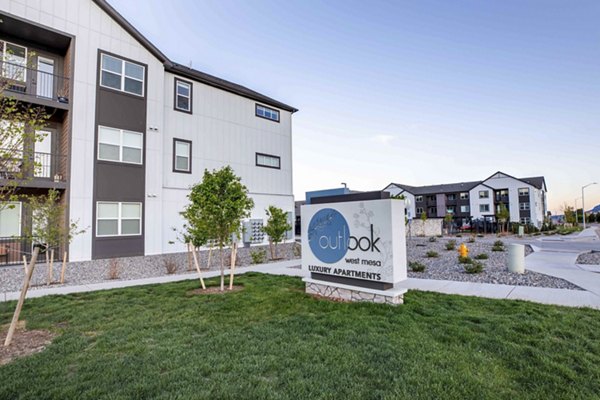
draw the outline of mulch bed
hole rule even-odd
[[[57,334],[46,330],[25,330],[25,323],[21,321],[18,326],[14,334],[10,346],[5,347],[4,342],[8,332],[9,325],[2,326],[0,333],[0,365],[5,365],[17,358],[23,357],[43,351],[52,341]]]
[[[212,286],[205,289],[200,288],[192,290],[187,293],[190,295],[200,295],[221,294],[225,294],[240,291],[244,289],[244,286],[240,285],[234,285],[232,289],[233,290],[229,290],[229,286],[227,284],[224,291],[220,291],[220,286]]]

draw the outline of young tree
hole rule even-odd
[[[496,218],[497,220],[500,224],[501,228],[501,232],[504,232],[505,225],[509,222],[510,217],[510,213],[505,204],[501,203],[496,213]]]
[[[207,238],[212,238],[219,249],[221,261],[221,291],[224,291],[224,276],[223,247],[232,242],[233,235],[239,237],[241,233],[241,221],[249,216],[254,204],[253,200],[249,198],[247,188],[241,183],[241,179],[235,175],[231,167],[227,166],[219,170],[209,171],[205,170],[202,182],[193,186],[188,197],[192,205],[193,218],[199,222],[200,233]],[[234,241],[233,246],[237,245]]]
[[[268,217],[267,224],[263,227],[263,231],[269,236],[269,242],[271,254],[271,259],[277,259],[277,244],[284,240],[286,232],[293,228],[287,219],[287,214],[281,209],[271,205],[265,210]]]
[[[39,106],[35,107],[20,101],[11,96],[10,88],[22,84],[25,66],[7,64],[3,66],[2,77],[0,77],[0,210],[10,206],[10,202],[19,200],[18,191],[19,187],[34,176],[34,172],[38,165],[33,152],[35,143],[42,140],[45,136],[40,130],[46,126],[50,116],[44,107]]]
[[[453,217],[452,213],[447,212],[444,218],[444,221],[446,225],[447,230],[447,234],[450,235],[451,231],[451,226],[453,221]]]
[[[563,212],[565,217],[565,222],[568,223],[572,224],[575,226],[577,224],[575,211],[573,207],[568,205],[565,203],[562,208],[563,208]]]
[[[420,216],[420,218],[424,223],[427,219],[427,215],[425,211],[423,211]]]

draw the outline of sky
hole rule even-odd
[[[559,214],[564,203],[581,206],[581,186],[600,179],[600,1],[529,0],[477,1],[302,1],[108,0],[121,14],[172,60],[243,85],[300,109],[293,117],[293,147],[294,193],[297,200],[304,199],[306,191],[338,187],[344,182],[353,190],[381,190],[391,182],[420,185],[482,180],[499,170],[516,177],[546,176],[549,210]],[[585,189],[586,209],[600,203],[600,184]]]

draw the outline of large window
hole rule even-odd
[[[519,206],[520,206],[520,210],[530,210],[530,203],[528,202],[523,202],[525,203],[520,203]]]
[[[522,217],[524,218],[520,218],[520,223],[523,224],[527,225],[531,223],[531,219],[528,217]]]
[[[14,44],[8,42],[0,41],[0,51],[2,58],[2,76],[9,79],[19,81],[26,82],[27,48]]]
[[[256,166],[258,166],[270,168],[280,169],[280,157],[277,156],[260,153],[256,153]]]
[[[20,202],[9,202],[7,203],[0,203],[0,237],[4,237],[21,236],[21,218],[22,206]]]
[[[489,198],[489,191],[485,190],[486,191],[479,191],[479,198],[481,199],[485,199]]]
[[[192,84],[188,82],[180,80],[176,78],[175,81],[175,102],[174,106],[176,110],[192,113]]]
[[[417,216],[420,216],[423,212],[424,211],[422,207],[418,207],[417,206],[416,211]]]
[[[447,196],[447,200],[452,201],[456,200],[456,194],[448,194]]]
[[[256,104],[256,116],[267,119],[277,122],[279,122],[279,111],[276,110],[262,105]]]
[[[173,171],[176,172],[191,173],[191,150],[192,142],[187,140],[179,139],[174,139],[173,162]]]
[[[143,144],[143,137],[142,133],[100,126],[98,128],[98,160],[111,161],[135,164],[142,164]]]
[[[415,196],[415,202],[422,202],[423,200],[423,196],[419,195],[420,196]]]
[[[144,96],[144,85],[145,67],[107,54],[101,54],[101,86],[106,87],[140,96]]]
[[[470,211],[470,206],[466,205],[461,205],[460,208],[461,213],[469,213]]]
[[[490,205],[488,204],[480,204],[479,207],[480,212],[489,212],[490,210]]]
[[[519,196],[529,196],[529,188],[519,188],[518,193]]]
[[[96,236],[100,237],[111,236],[132,236],[141,235],[142,203],[114,202],[97,202],[96,229]]]
[[[467,192],[463,192],[461,193],[460,194],[460,199],[463,200],[469,199],[469,193]]]

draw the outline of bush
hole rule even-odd
[[[426,254],[427,257],[430,258],[436,258],[440,255],[435,251],[428,251]]]
[[[492,248],[492,251],[497,252],[503,252],[505,250],[503,246],[498,246],[494,245]]]
[[[418,262],[411,261],[410,263],[409,261],[409,268],[414,272],[424,272],[426,268],[427,267],[423,264]]]
[[[472,274],[481,273],[483,270],[483,263],[479,262],[472,262],[474,263],[466,264],[464,266],[465,272]]]
[[[119,279],[120,275],[120,268],[118,259],[111,259],[109,263],[108,275],[107,278],[111,280],[114,280]]]
[[[468,243],[475,243],[476,241],[475,237],[473,236],[472,236],[468,239]]]
[[[164,265],[167,274],[174,274],[177,270],[177,266],[176,262],[172,260],[167,259],[165,260],[164,261]]]
[[[496,247],[503,247],[504,245],[503,241],[499,240],[498,240],[494,242],[493,246]]]
[[[474,258],[478,260],[485,260],[489,258],[489,256],[488,255],[484,253],[481,253],[474,257]]]
[[[437,241],[437,238],[435,237],[430,237],[429,240],[429,242],[433,242],[432,243]]]
[[[266,255],[266,250],[262,249],[260,249],[255,251],[251,251],[250,254],[252,260],[252,264],[260,264],[265,262],[267,254]]]
[[[451,251],[451,250],[455,250],[456,246],[456,242],[455,240],[451,240],[446,243],[446,250]]]
[[[462,237],[462,234],[456,234],[455,237],[460,238]]]
[[[473,261],[470,257],[466,256],[465,257],[459,256],[458,258],[458,262],[461,264],[469,264],[473,263]]]

